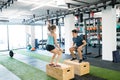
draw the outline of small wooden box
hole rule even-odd
[[[57,67],[49,66],[49,64],[47,64],[46,67],[46,71],[47,75],[48,75],[57,79],[58,80],[69,80],[73,78],[74,78],[74,68],[75,67],[71,66],[65,64],[61,64],[60,63],[61,67]]]
[[[79,63],[78,60],[71,61],[69,60],[65,60],[64,63],[70,65],[74,66],[74,73],[81,76],[89,73],[90,69],[90,65],[89,62],[83,62]]]

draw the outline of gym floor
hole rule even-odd
[[[0,52],[0,55],[3,56],[7,57],[9,60],[10,63],[12,64],[10,61],[14,60],[15,59],[17,61],[19,61],[28,65],[28,66],[32,66],[33,67],[32,69],[34,68],[44,72],[41,73],[45,73],[46,69],[46,64],[48,64],[47,58],[49,60],[52,55],[48,52],[44,50],[39,50],[31,52],[32,51],[22,50],[23,51],[19,50],[15,50],[17,51],[13,51],[16,53],[13,58],[14,59],[10,59],[9,55],[8,57],[8,52]],[[6,64],[5,65],[5,59],[2,63],[2,59],[1,57],[0,63],[2,67],[1,69],[0,67],[0,70],[3,69],[4,66],[4,70],[0,71],[0,80],[5,80],[10,79],[8,80],[55,80],[55,79],[50,77],[49,79],[48,75],[46,79],[46,76],[41,78],[41,79],[40,78],[36,79],[38,78],[33,78],[34,77],[36,76],[32,76],[32,77],[32,79],[31,78],[27,79],[23,78],[23,76],[21,76],[16,73],[11,69],[11,65],[10,67],[8,67],[8,63]],[[120,72],[120,63],[114,63],[109,61],[105,61],[101,60],[101,57],[97,58],[90,58],[88,57],[85,61],[91,62],[90,63],[90,65],[103,68],[112,70]],[[88,75],[81,76],[75,75],[75,78],[72,80],[109,80],[107,79],[95,76],[91,74],[86,74]],[[63,54],[62,56],[62,60],[69,59],[71,58],[71,56],[67,54]],[[42,55],[42,57],[46,56],[46,61],[44,58],[44,61],[41,57],[41,59],[36,58],[38,57],[32,56],[31,56],[32,54],[37,55]],[[3,71],[4,73],[4,75],[9,75],[7,76],[3,76]],[[31,77],[31,75],[28,75],[28,77]],[[16,54],[18,53],[23,53],[21,54]],[[16,70],[17,72],[17,68],[16,66]],[[37,76],[37,77],[41,75],[41,74]],[[9,61],[6,61],[7,63]],[[10,76],[13,75],[13,77]],[[18,66],[21,67],[23,66]],[[36,73],[31,73],[34,74]]]

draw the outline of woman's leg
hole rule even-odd
[[[52,45],[46,45],[46,50],[51,52],[52,54],[53,52],[53,55],[50,61],[50,64],[48,65],[54,65],[54,60],[56,56],[56,53],[54,51],[55,47]]]
[[[56,63],[56,66],[59,61],[61,57],[62,52],[59,50],[58,51],[58,56],[57,54],[55,65]]]
[[[59,51],[59,50],[55,48],[55,50],[54,48],[51,52],[56,55],[57,55],[55,63],[56,66],[59,61],[61,56],[61,51]],[[55,58],[53,54],[53,56],[53,61]]]
[[[54,60],[56,56],[56,54],[54,53],[51,59],[50,63],[53,64],[54,64]]]

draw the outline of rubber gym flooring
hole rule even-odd
[[[17,67],[19,72],[19,68],[22,68],[22,66],[16,67],[16,70],[13,71],[11,68],[12,68],[12,66],[8,67],[8,63],[6,64],[5,64],[5,60],[3,61],[4,63],[2,63],[2,59],[1,57],[0,64],[1,64],[14,74],[18,76],[21,80],[55,80],[55,79],[50,77],[43,73],[45,73],[46,70],[45,69],[46,64],[48,64],[48,60],[50,59],[51,55],[49,52],[45,51],[41,51],[41,50],[33,52],[24,50],[21,51],[19,50],[14,52],[17,53],[15,54],[13,59],[12,59],[9,58],[8,54],[8,52],[2,53],[2,52],[0,53],[4,55],[1,56],[4,56],[10,59],[8,60],[11,62],[13,60],[15,61],[13,62],[18,61],[26,64],[27,68],[28,67],[32,66],[33,68],[31,69],[37,69],[38,73],[40,71],[42,71],[39,75],[35,76],[30,75],[32,74],[26,75],[28,76],[27,78],[29,79],[24,78],[27,76],[24,76],[23,78],[22,73],[25,75],[26,73],[21,72],[21,74],[20,76],[17,72],[16,74],[17,70]],[[119,69],[120,63],[114,63],[107,61],[103,61],[99,58],[95,59],[97,58],[89,58],[85,61],[89,61],[91,65],[93,65],[99,67],[110,69],[118,71],[120,71],[120,67]],[[110,79],[102,78],[98,77],[94,75],[92,73],[82,76],[75,75],[75,78],[72,80],[108,80]],[[72,57],[71,56],[66,54],[63,54],[62,57],[63,61],[64,59],[68,59]],[[38,56],[32,56],[32,54],[37,55],[42,55],[41,59],[39,59],[40,57],[38,59]],[[45,76],[42,77],[42,78],[38,76],[42,75],[44,74]],[[38,77],[40,78],[32,78],[34,77]],[[14,80],[12,79],[8,78],[10,79],[8,80]],[[42,58],[42,57],[46,57],[47,58]],[[0,72],[1,75],[3,73],[1,72]],[[34,74],[38,74],[36,73],[31,73]],[[18,53],[22,53],[20,54],[16,54]],[[118,77],[119,73],[118,75],[115,76]],[[28,71],[27,71],[28,73],[27,74],[30,72]],[[26,66],[25,69],[27,69]],[[13,64],[15,65],[17,64]],[[115,78],[114,80],[116,80]],[[9,61],[6,61],[7,62]],[[19,62],[16,62],[17,63]]]

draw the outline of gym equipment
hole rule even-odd
[[[83,13],[78,14],[80,15],[80,22],[83,22]]]
[[[118,51],[113,51],[113,62],[118,63],[116,62],[120,62],[120,52]]]
[[[31,51],[34,51],[37,50],[33,47],[32,46]]]
[[[118,19],[118,22],[116,27],[116,41],[117,41],[117,46],[116,47],[117,47],[117,50],[120,50],[120,24],[119,24],[120,23]],[[120,19],[120,18],[119,18]]]
[[[102,29],[101,23],[100,20],[101,22],[101,17],[96,17],[98,18],[90,17],[92,18],[88,18],[84,19],[85,26],[85,30],[86,42],[92,45],[93,46],[88,46],[88,44],[85,48],[85,53],[87,56],[89,52],[89,50],[92,54],[92,51],[95,49],[99,49],[98,50],[98,53],[94,52],[98,55],[92,56],[91,57],[95,58],[103,56],[101,54],[101,48],[102,34],[101,35]],[[93,48],[94,48],[93,50],[90,51],[91,50],[87,49],[92,47]]]
[[[14,55],[14,53],[11,49],[9,52],[9,56],[12,58]]]
[[[29,44],[27,47],[28,50],[31,50],[32,46]]]
[[[57,79],[58,80],[69,80],[73,78],[74,78],[74,70],[73,66],[70,66],[65,64],[61,64],[59,63],[61,67],[57,67],[51,66],[48,64],[46,66],[46,71],[47,75],[48,75]]]
[[[39,41],[38,46],[38,47],[42,47],[40,48],[44,50],[46,49],[47,40],[43,40],[43,39]]]
[[[35,39],[35,47],[36,49],[39,48],[38,45],[38,39]]]
[[[100,30],[102,30],[102,26],[100,26]]]
[[[90,71],[90,66],[89,62],[83,62],[79,63],[78,60],[70,61],[72,60],[64,60],[64,64],[71,65],[69,66],[74,66],[74,73],[81,76],[89,73]]]

